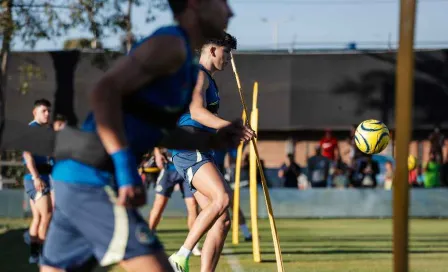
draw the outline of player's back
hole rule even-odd
[[[156,124],[159,118],[163,120],[164,114],[181,110],[187,107],[191,99],[191,93],[197,77],[197,66],[194,62],[194,56],[189,43],[186,33],[179,26],[169,26],[158,29],[150,36],[144,39],[133,47],[133,50],[151,38],[164,35],[181,37],[185,42],[187,54],[186,59],[180,68],[176,72],[169,76],[160,77],[156,79],[147,86],[128,96],[123,98],[124,102],[123,116],[124,122],[124,128],[127,142],[130,148],[139,160],[142,155],[154,147],[157,142],[160,141],[163,135],[161,130]],[[113,176],[112,171],[106,171],[97,169],[93,167],[74,160],[65,160],[57,163],[54,168],[52,176],[56,180],[77,183],[84,183],[96,185],[102,185],[110,183]],[[144,103],[143,108],[152,110],[155,114],[147,116],[144,120],[134,115],[133,103]],[[80,129],[91,132],[96,132],[96,124],[94,115],[91,111]],[[147,118],[154,120],[154,125],[151,125]]]

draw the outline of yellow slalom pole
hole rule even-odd
[[[416,4],[416,0],[401,0],[400,25],[400,37],[396,73],[396,103],[395,107],[396,115],[395,121],[396,125],[396,169],[393,188],[393,236],[394,272],[408,272],[409,267],[408,256],[408,224],[409,202],[408,173],[407,159],[408,159],[410,137],[412,129],[412,115],[414,72],[414,51],[413,53]]]
[[[273,213],[270,198],[269,191],[268,191],[266,179],[264,175],[263,169],[261,164],[257,146],[255,141],[253,139],[252,142],[257,160],[258,167],[259,169],[262,186],[269,219],[274,246],[277,266],[277,271],[284,271],[283,261],[280,246],[277,230]],[[248,113],[241,86],[239,77],[237,72],[236,67],[232,53],[231,54],[231,62],[233,70],[236,80],[240,97],[244,112],[247,114]]]
[[[237,154],[235,168],[235,180],[234,185],[233,206],[233,210],[232,233],[232,244],[239,244],[239,218],[240,196],[240,190],[241,168],[242,156],[243,146],[243,142],[241,142],[237,150]],[[242,113],[243,122],[246,122],[246,116],[244,112]]]
[[[261,258],[259,241],[258,226],[258,202],[257,179],[257,158],[255,150],[255,145],[256,141],[255,139],[251,142],[250,149],[249,166],[250,174],[250,199],[251,221],[251,226],[253,240],[252,241],[254,262],[261,263]],[[258,84],[256,81],[254,85],[253,96],[253,104],[250,121],[251,127],[257,133],[258,121],[258,111],[257,106],[258,88]]]

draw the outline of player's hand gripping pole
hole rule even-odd
[[[284,271],[282,256],[280,248],[280,244],[278,236],[274,217],[272,209],[271,202],[266,180],[260,160],[260,158],[255,140],[252,138],[252,144],[256,155],[257,163],[259,169],[262,186],[269,219],[274,246],[277,266],[277,271]],[[236,67],[232,53],[231,54],[231,62],[233,70],[236,80],[241,101],[245,115],[248,117],[248,112],[246,104],[244,98],[240,81],[236,68]],[[246,120],[246,124],[249,124],[248,120]]]

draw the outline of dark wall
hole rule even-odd
[[[394,128],[395,88],[395,53],[367,53],[345,54],[332,54],[291,55],[285,54],[234,54],[248,109],[252,109],[252,93],[254,81],[259,81],[259,129],[263,131],[309,131],[330,128],[347,130],[351,124],[356,124],[366,119],[375,118],[384,121],[390,128]],[[55,112],[66,114],[74,125],[84,119],[89,109],[86,97],[96,81],[113,62],[118,54],[109,54],[81,53],[77,51],[59,52],[14,53],[10,59],[6,96],[6,118],[26,122],[31,120],[31,108],[34,100],[43,97],[54,101],[58,96]],[[448,51],[416,52],[415,102],[414,107],[414,127],[418,129],[431,128],[434,123],[440,123],[448,128]],[[220,112],[223,117],[229,119],[240,117],[242,109],[232,68],[229,64],[226,70],[216,76],[222,101]],[[40,77],[29,72],[30,68],[35,72],[40,70]],[[28,88],[22,93],[24,83],[28,84]]]
[[[8,77],[5,96],[6,100],[6,118],[12,120],[17,120],[23,122],[28,122],[32,120],[32,109],[33,103],[36,99],[45,98],[49,100],[53,103],[53,115],[59,113],[68,116],[70,124],[77,124],[85,118],[90,108],[88,104],[88,93],[92,88],[96,81],[113,62],[117,58],[118,54],[114,53],[98,54],[92,53],[81,53],[77,51],[57,52],[16,53],[12,54],[8,68]]]

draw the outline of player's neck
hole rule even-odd
[[[34,119],[33,122],[34,122],[40,125],[41,126],[45,126],[49,124],[45,123],[42,123],[40,122],[36,119]]]
[[[207,70],[209,74],[213,76],[216,71],[217,71],[213,64],[208,57],[205,58],[201,56],[199,63]]]

